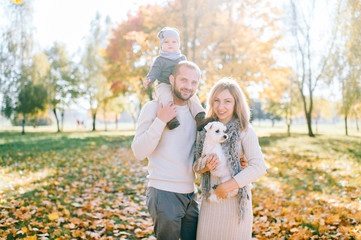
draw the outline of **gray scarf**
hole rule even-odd
[[[182,57],[182,55],[180,51],[181,50],[179,50],[175,52],[168,52],[161,50],[159,51],[159,55],[163,57],[168,59],[175,60],[181,57]]]
[[[221,143],[222,149],[228,162],[230,168],[232,173],[232,177],[242,171],[239,154],[241,145],[240,144],[240,140],[241,132],[240,123],[237,119],[233,119],[226,125],[227,129],[227,133],[229,137],[224,143]],[[200,166],[197,160],[201,157],[203,148],[204,138],[205,140],[206,131],[203,129],[202,131],[198,132],[198,134],[195,151],[195,163],[197,171],[201,170],[206,166]],[[247,204],[247,200],[250,199],[247,193],[246,186],[239,189],[238,193],[239,207],[239,221],[243,218]],[[202,197],[207,198],[211,189],[210,173],[209,171],[201,174],[201,183]]]

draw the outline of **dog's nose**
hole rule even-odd
[[[228,135],[223,135],[223,138],[226,139],[228,138]]]

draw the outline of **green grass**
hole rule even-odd
[[[6,239],[22,238],[46,233],[50,239],[88,238],[92,234],[117,238],[123,236],[129,239],[136,239],[151,236],[152,223],[145,208],[146,161],[136,161],[129,148],[133,137],[130,131],[103,131],[95,132],[79,131],[59,133],[33,131],[23,135],[18,131],[2,131],[0,135],[0,236],[7,236]],[[361,135],[354,131],[351,136],[345,137],[337,130],[334,135],[328,125],[319,129],[327,129],[327,134],[320,134],[315,138],[308,137],[302,125],[288,137],[285,133],[285,128],[278,126],[274,128],[254,125],[269,169],[267,175],[256,182],[253,190],[254,220],[254,236],[258,239],[293,239],[299,235],[310,236],[317,236],[321,239],[335,238],[339,233],[347,239],[359,239],[361,228],[361,217],[357,214],[361,209]],[[53,212],[60,218],[50,221]],[[26,226],[27,233],[17,233]]]

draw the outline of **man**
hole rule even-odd
[[[148,157],[148,174],[147,206],[154,223],[154,232],[158,240],[171,239],[177,240],[180,238],[185,240],[196,239],[196,233],[199,209],[196,196],[194,183],[195,177],[192,167],[194,157],[193,153],[196,136],[196,123],[191,113],[187,104],[190,97],[194,95],[198,87],[200,76],[200,71],[197,65],[188,61],[182,61],[175,66],[172,74],[169,78],[171,83],[174,102],[163,106],[156,101],[151,101],[144,106],[139,116],[137,130],[132,145],[132,149],[136,158],[141,159]],[[179,127],[172,130],[166,129],[166,124],[176,116],[180,123]]]

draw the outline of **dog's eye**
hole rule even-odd
[[[217,133],[219,133],[219,130],[214,131]]]

